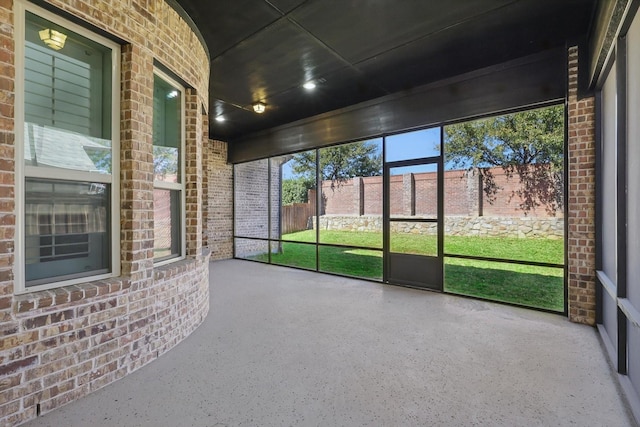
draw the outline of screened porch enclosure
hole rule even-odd
[[[389,283],[430,289],[557,312],[565,313],[564,234],[564,111],[562,106],[552,106],[375,138],[236,164],[234,171],[235,257],[249,260]],[[522,140],[512,141],[486,130],[499,125],[511,132],[522,132]],[[501,162],[475,161],[478,153],[502,155]],[[466,147],[471,136],[478,136],[482,131],[485,135],[473,152]]]

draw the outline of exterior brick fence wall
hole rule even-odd
[[[517,194],[522,187],[517,174],[510,176],[501,168],[490,168],[498,190],[491,200],[485,194],[482,180],[479,174],[473,171],[459,170],[445,171],[444,176],[445,202],[445,211],[446,215],[517,217],[527,216],[532,217],[561,217],[563,213],[561,209],[554,212],[549,210],[542,204],[526,212],[521,206],[522,198]],[[383,184],[381,175],[374,177],[358,177],[335,183],[328,181],[322,182],[323,204],[321,214],[334,215],[362,215],[381,214],[383,206]],[[399,175],[390,177],[391,215],[435,214],[437,207],[437,185],[436,172]]]
[[[208,111],[209,59],[197,36],[173,8],[163,0],[48,0],[48,5],[53,11],[57,8],[72,16],[122,40],[120,68],[120,220],[121,228],[120,277],[16,295],[13,271],[18,227],[23,219],[16,216],[16,150],[14,129],[22,124],[14,123],[15,99],[15,76],[24,71],[15,68],[15,37],[22,37],[15,29],[13,1],[0,1],[0,219],[0,425],[17,425],[101,388],[152,361],[186,337],[203,321],[209,310],[209,253],[203,246],[203,218],[209,213],[202,211],[204,146],[208,146],[203,111]],[[186,258],[158,267],[153,262],[154,225],[152,137],[154,62],[159,62],[188,85],[185,95],[185,131],[186,137],[185,196]]]
[[[522,199],[517,193],[521,186],[517,175],[510,176],[500,168],[492,168],[491,172],[499,189],[491,202],[486,201],[481,178],[477,172],[461,170],[446,171],[444,175],[445,199],[445,232],[449,235],[469,235],[480,236],[560,239],[564,237],[564,220],[562,210],[554,212],[542,205],[527,211],[521,208]],[[333,185],[329,180],[322,183],[323,194],[320,227],[327,230],[382,231],[383,185],[382,176],[352,178]],[[437,215],[437,179],[436,172],[399,175],[390,177],[390,209],[393,216],[406,216],[408,220],[414,215]],[[435,224],[405,223],[392,223],[392,227],[418,234],[435,234]],[[296,223],[307,224],[295,231],[315,227],[316,218],[312,217]],[[309,190],[310,207],[315,199],[315,190]]]

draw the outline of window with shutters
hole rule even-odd
[[[20,264],[18,291],[44,289],[118,274],[119,231],[117,178],[118,174],[117,149],[118,124],[113,121],[117,117],[119,80],[118,76],[119,46],[114,43],[26,2],[17,2],[16,13],[17,33],[24,31],[24,38],[17,41],[17,64],[25,72],[17,74],[17,93],[23,97],[17,102],[16,123],[18,144],[19,208],[23,219],[19,230]]]

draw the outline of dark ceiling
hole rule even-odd
[[[243,0],[177,0],[202,33],[211,55],[210,108],[210,137],[232,142],[252,133],[414,87],[560,46],[585,36],[588,31],[597,0]],[[252,103],[263,101],[268,107],[262,115],[252,111]],[[317,82],[316,90],[306,91],[301,85],[308,81]],[[225,122],[215,121],[217,116],[224,116]]]

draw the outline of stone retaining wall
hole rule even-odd
[[[445,219],[445,235],[466,236],[538,238],[563,239],[564,234],[564,220],[560,218],[499,217],[482,217],[450,216]],[[320,224],[321,230],[333,230],[371,232],[382,232],[382,216],[374,216],[324,215],[320,217]],[[392,231],[416,234],[436,234],[436,223],[413,222],[408,218],[408,222],[391,222]],[[316,218],[312,217],[310,226],[315,229]]]

